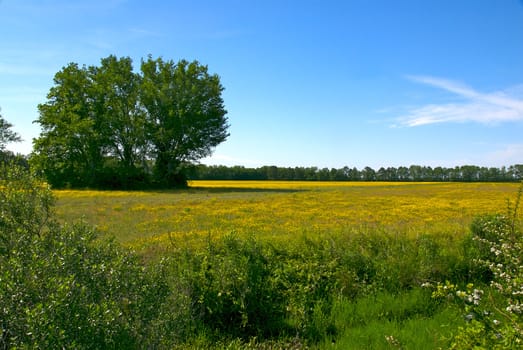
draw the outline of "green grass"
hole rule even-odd
[[[469,237],[469,225],[476,215],[491,212],[506,212],[506,200],[517,191],[518,184],[472,184],[456,183],[434,184],[246,182],[198,182],[190,189],[167,192],[58,191],[57,216],[63,222],[79,217],[96,226],[103,235],[116,237],[117,241],[136,250],[152,265],[164,258],[166,282],[173,294],[164,315],[174,318],[187,333],[169,346],[186,349],[431,349],[448,348],[458,328],[464,325],[463,312],[457,305],[432,299],[430,290],[420,288],[422,283],[450,280],[463,285],[469,282],[486,283],[484,270],[474,263],[476,251]]]
[[[383,230],[416,236],[422,234],[450,234],[461,235],[467,232],[469,224],[474,216],[488,212],[504,212],[507,198],[517,191],[517,184],[477,183],[368,183],[274,182],[270,181],[246,182],[239,181],[211,182],[200,181],[192,184],[196,187],[185,190],[155,192],[65,191],[55,191],[58,198],[56,213],[61,221],[72,221],[82,217],[105,234],[113,236],[120,242],[138,249],[143,245],[169,242],[173,237],[180,236],[184,240],[196,235],[219,237],[232,231],[245,236],[255,234],[260,238],[289,240],[304,233],[333,235],[356,230]]]
[[[435,349],[448,347],[448,341],[456,328],[464,323],[459,309],[450,307],[439,307],[434,304],[429,291],[418,289],[403,292],[399,294],[383,293],[359,298],[355,300],[340,300],[335,303],[331,316],[339,332],[335,338],[326,340],[317,346],[322,349]]]

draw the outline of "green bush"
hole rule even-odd
[[[95,230],[83,224],[60,226],[52,218],[53,197],[48,187],[30,174],[15,166],[1,167],[0,212],[0,302],[1,348],[93,348],[140,348],[162,337],[148,325],[155,323],[168,290],[159,273],[142,266],[137,257],[110,241],[97,241]]]
[[[452,341],[451,349],[523,349],[523,261],[521,253],[523,249],[523,235],[518,217],[518,209],[523,190],[523,184],[521,185],[514,208],[509,207],[507,214],[484,215],[475,219],[471,226],[472,241],[468,243],[475,247],[471,251],[477,253],[472,261],[489,273],[483,273],[483,277],[488,277],[487,285],[480,283],[485,281],[481,280],[479,285],[469,283],[464,287],[448,282],[444,285],[440,283],[434,293],[435,298],[457,301],[462,307],[467,324],[459,328]]]
[[[208,240],[206,249],[196,251],[184,250],[171,255],[170,282],[173,290],[177,289],[185,296],[185,305],[189,304],[191,317],[195,326],[212,336],[224,336],[241,337],[260,336],[264,337],[277,336],[281,331],[285,313],[282,293],[275,285],[272,274],[272,266],[263,245],[253,239],[241,240],[230,233],[222,239],[215,241]]]
[[[206,248],[202,250],[184,249],[172,252],[169,258],[171,269],[169,273],[171,289],[179,291],[183,296],[183,308],[187,309],[194,330],[216,341],[225,338],[240,338],[247,342],[252,336],[260,339],[289,338],[316,341],[326,334],[331,334],[335,331],[329,318],[332,301],[337,292],[337,262],[324,242],[297,239],[295,243],[284,247],[279,247],[253,239],[240,239],[232,233],[217,240],[208,240]]]

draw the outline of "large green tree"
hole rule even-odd
[[[141,72],[134,72],[131,58],[110,56],[101,60],[100,66],[79,67],[77,63],[71,63],[55,75],[54,84],[49,93],[47,102],[38,106],[40,114],[36,122],[43,128],[40,136],[34,140],[34,150],[31,160],[34,167],[44,173],[49,181],[56,186],[132,186],[152,178],[156,185],[170,186],[184,181],[184,169],[187,164],[211,154],[213,148],[226,139],[228,126],[221,94],[223,89],[218,76],[209,74],[206,67],[195,61],[190,63],[184,60],[177,63],[149,58],[142,61]]]
[[[143,76],[141,95],[141,101],[147,113],[148,136],[153,148],[153,153],[155,161],[155,178],[161,182],[168,184],[176,183],[180,179],[181,170],[187,162],[191,162],[210,155],[213,148],[228,138],[226,113],[221,95],[223,89],[218,76],[209,74],[206,66],[201,65],[195,61],[190,63],[184,60],[177,63],[170,61],[164,61],[160,58],[155,60],[149,57],[146,61],[142,61],[141,69]]]

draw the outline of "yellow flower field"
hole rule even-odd
[[[102,233],[115,236],[118,241],[137,248],[159,244],[178,244],[205,237],[216,237],[232,232],[242,236],[249,235],[275,240],[285,240],[298,235],[334,235],[340,233],[375,230],[412,235],[427,234],[463,234],[474,216],[482,213],[506,211],[508,198],[514,200],[519,184],[501,183],[460,183],[336,182],[236,181],[193,181],[187,190],[126,192],[100,191],[55,191],[58,201],[56,209],[59,218],[66,221],[82,218],[89,223],[97,226]]]

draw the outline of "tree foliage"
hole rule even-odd
[[[196,61],[190,62],[183,60],[177,63],[149,57],[142,61],[140,73],[134,72],[131,58],[110,56],[101,60],[100,66],[79,66],[75,63],[69,64],[56,74],[46,103],[39,105],[39,118],[35,121],[43,127],[40,136],[34,140],[34,151],[31,158],[33,167],[44,174],[50,183],[58,187],[68,186],[79,187],[131,187],[155,184],[163,186],[172,186],[184,181],[187,164],[209,155],[216,146],[228,137],[226,113],[221,95],[223,88],[217,75],[208,73],[208,69]]]
[[[147,112],[147,135],[152,145],[155,161],[155,175],[160,181],[164,180],[169,184],[176,182],[179,175],[179,169],[187,162],[191,162],[210,155],[213,147],[224,141],[228,136],[223,103],[221,96],[223,89],[217,75],[209,75],[206,67],[200,65],[196,62],[190,63],[184,60],[175,64],[171,61],[166,62],[161,59],[153,60],[150,56],[146,61],[142,61],[141,69],[143,74],[143,79],[141,95],[143,105]]]
[[[27,169],[29,166],[26,157],[20,154],[16,154],[6,148],[9,143],[22,141],[22,140],[19,134],[12,130],[13,125],[10,123],[0,114],[0,164],[8,164],[15,163],[18,165]]]
[[[13,125],[3,118],[3,117],[0,113],[0,152],[4,152],[7,144],[9,143],[16,142],[20,142],[21,138],[19,134],[18,134],[12,130]]]
[[[100,125],[96,111],[96,106],[89,103],[88,97],[93,95],[93,81],[89,76],[89,72],[85,67],[81,68],[73,62],[56,74],[54,79],[55,85],[49,92],[47,104],[39,105],[40,118],[36,121],[43,127],[40,137],[34,141],[34,152],[32,158],[32,162],[36,169],[43,171],[50,183],[57,186],[63,186],[66,182],[72,185],[89,185],[101,166],[102,160]]]
[[[287,167],[265,166],[257,168],[248,168],[241,166],[235,166],[229,167],[221,165],[210,165],[200,164],[191,168],[190,178],[194,180],[294,180],[317,181],[399,181],[406,182],[410,181],[421,182],[425,181],[438,182],[454,181],[465,182],[515,182],[523,180],[523,164],[517,164],[506,167],[482,167],[469,165],[457,166],[453,168],[412,165],[408,167],[382,167],[377,170],[367,167],[360,170],[355,167],[332,168],[302,167]]]

